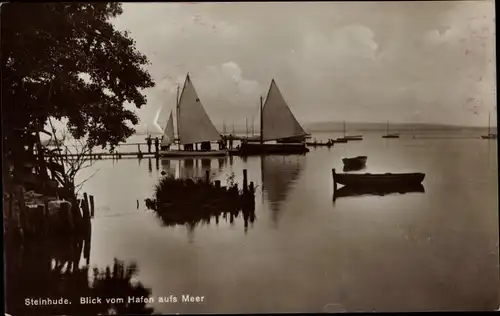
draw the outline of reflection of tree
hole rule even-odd
[[[119,314],[152,314],[152,310],[143,304],[127,304],[127,296],[134,296],[149,297],[151,292],[139,283],[134,284],[131,279],[137,272],[137,268],[134,264],[128,265],[115,259],[114,265],[103,270],[94,269],[94,277],[90,281],[88,263],[81,267],[79,266],[82,252],[89,252],[83,240],[71,239],[67,240],[62,238],[58,240],[19,243],[5,242],[6,255],[6,312],[13,315],[91,315],[108,314],[112,308]],[[71,301],[71,305],[49,305],[25,306],[25,299],[48,299],[56,299],[62,298]],[[80,297],[101,297],[102,304],[80,305]],[[113,306],[105,301],[105,297],[123,297],[126,303]]]
[[[208,182],[204,179],[177,179],[170,176],[166,176],[160,180],[155,189],[154,199],[146,199],[146,204],[148,208],[154,210],[162,222],[166,226],[185,225],[192,230],[199,224],[209,224],[213,221],[218,224],[221,218],[232,223],[241,214],[245,223],[245,229],[247,229],[249,223],[253,223],[255,220],[254,188],[250,186],[246,191],[238,189],[238,184],[230,184],[226,187],[220,187],[220,181],[212,182]]]

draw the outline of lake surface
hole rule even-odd
[[[415,139],[406,134],[399,139],[382,139],[380,133],[364,133],[364,141],[337,144],[332,148],[312,149],[306,156],[284,156],[190,160],[123,159],[98,161],[79,175],[81,181],[93,174],[81,190],[96,197],[96,210],[92,225],[90,266],[101,268],[113,264],[114,258],[136,264],[139,272],[134,278],[150,290],[155,302],[149,305],[158,313],[224,313],[372,311],[384,312],[444,310],[493,310],[499,307],[499,291],[497,142],[452,135],[430,135]],[[246,224],[242,217],[189,227],[183,226],[165,226],[153,212],[146,209],[144,199],[153,196],[153,189],[163,171],[183,177],[202,176],[209,169],[212,178],[224,182],[234,173],[236,182],[241,183],[243,169],[248,169],[248,179],[257,185],[255,221]],[[425,172],[425,192],[376,196],[341,197],[333,201],[332,167],[342,171],[341,157],[368,156],[367,167],[361,172]],[[205,297],[201,303],[159,303],[158,297],[176,296],[180,299],[183,294]],[[341,135],[317,135],[318,140]]]

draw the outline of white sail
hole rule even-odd
[[[263,123],[262,132],[264,141],[277,140],[294,137],[306,136],[307,134],[294,116],[282,95],[274,79],[273,79],[261,113]]]
[[[164,133],[161,144],[161,146],[168,146],[175,142],[174,128],[173,117],[173,113],[171,112],[165,128]]]
[[[181,94],[177,111],[178,119],[179,140],[181,145],[198,143],[208,141],[213,141],[220,140],[221,136],[205,111],[188,74],[185,81],[183,89]]]

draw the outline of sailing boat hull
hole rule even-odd
[[[497,135],[495,134],[491,134],[489,135],[480,136],[483,138],[481,139],[497,139]]]
[[[383,135],[382,138],[386,138],[387,140],[387,138],[391,139],[395,139],[400,137],[399,134],[386,134],[388,135]]]
[[[225,156],[229,153],[228,152],[227,150],[207,151],[196,151],[174,150],[167,150],[165,151],[160,151],[159,154],[162,157],[216,157]]]
[[[363,140],[363,136],[361,135],[354,135],[352,136],[346,136],[338,139],[338,140],[353,141],[359,141]]]
[[[288,154],[304,154],[310,151],[309,150],[304,143],[298,143],[290,144],[292,143],[279,144],[271,144],[249,143],[243,143],[240,148],[240,155],[244,156],[253,155],[260,155],[281,154],[279,155]]]

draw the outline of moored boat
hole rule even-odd
[[[489,113],[488,120],[488,134],[486,135],[481,136],[482,139],[497,139],[497,134],[492,133],[491,130],[491,120],[490,115]]]
[[[389,122],[387,122],[386,125],[386,134],[382,136],[382,138],[393,139],[399,138],[400,137],[398,133],[389,133]]]
[[[347,143],[345,142],[352,141],[359,141],[363,140],[363,136],[361,135],[346,135],[346,123],[344,120],[343,125],[343,137],[338,138],[334,141],[336,142]]]
[[[383,187],[415,185],[420,184],[425,179],[425,173],[398,173],[372,174],[368,173],[364,174],[358,174],[336,173],[336,169],[332,169],[333,182],[346,186],[363,186],[367,187],[374,186]]]
[[[158,154],[163,157],[189,157],[224,156],[228,154],[227,150],[222,148],[223,139],[208,116],[197,94],[189,75],[187,74],[181,94],[179,96],[179,88],[178,86],[176,99],[177,135],[175,139],[174,130],[173,112],[171,110],[161,142],[161,149]],[[219,150],[213,150],[210,143],[217,141],[219,146]],[[176,141],[178,145],[178,149],[171,149]],[[198,144],[201,144],[200,149],[198,149]]]
[[[310,151],[306,146],[305,141],[308,135],[296,119],[282,95],[274,79],[272,79],[270,87],[264,104],[262,96],[260,100],[260,138],[258,142],[244,141],[241,145],[240,150],[240,154],[244,156],[251,155],[274,154],[304,154]]]
[[[348,158],[343,158],[342,161],[345,167],[347,167],[347,169],[359,169],[365,166],[366,165],[367,157],[367,156],[356,156],[358,157]]]
[[[382,138],[395,139],[400,137],[399,134],[385,134],[387,135],[383,135]]]

